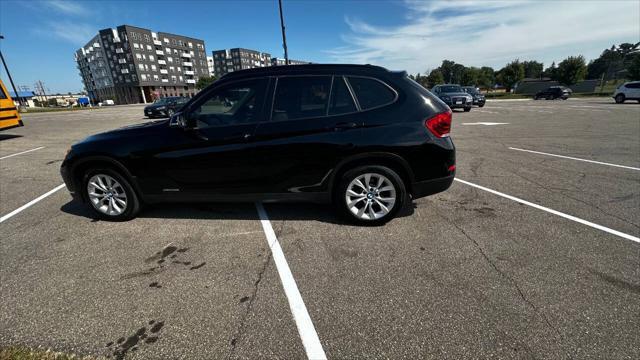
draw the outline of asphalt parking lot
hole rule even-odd
[[[354,227],[341,222],[327,205],[295,204],[266,204],[261,214],[253,204],[158,205],[145,209],[137,219],[122,223],[97,222],[83,205],[74,204],[64,187],[22,208],[62,184],[58,168],[70,144],[90,134],[142,121],[142,106],[126,106],[65,113],[24,114],[25,127],[0,133],[0,255],[0,345],[40,346],[83,355],[152,359],[283,358],[289,359],[310,357],[345,358],[467,358],[640,359],[640,104],[615,105],[610,98],[589,98],[564,101],[490,101],[483,109],[454,113],[452,136],[457,147],[457,179],[447,192],[414,201],[401,216],[382,227]],[[295,282],[287,281],[287,268]]]

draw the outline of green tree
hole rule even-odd
[[[535,61],[525,61],[521,64],[523,64],[525,72],[525,78],[539,78],[542,76],[543,70],[543,63],[542,63]]]
[[[640,80],[640,54],[635,54],[632,58],[628,63],[626,67],[627,73],[627,78],[630,80]]]
[[[455,62],[453,61],[447,60],[443,60],[441,65],[439,69],[443,77],[443,81],[446,82],[453,82],[454,68]]]
[[[201,90],[205,88],[217,80],[217,77],[213,76],[204,76],[199,78],[196,84],[196,89]]]
[[[577,56],[571,56],[564,60],[558,64],[557,73],[556,77],[559,82],[564,85],[570,86],[580,81],[584,80],[587,73],[587,68],[584,57],[581,55]]]
[[[426,78],[426,85],[428,88],[432,88],[436,85],[445,83],[444,77],[442,71],[439,69],[433,69]]]
[[[478,75],[477,84],[479,87],[487,89],[492,88],[495,83],[495,72],[493,68],[484,66],[486,67],[481,67]]]
[[[514,85],[524,78],[524,67],[522,63],[518,60],[514,60],[501,69],[498,73],[496,78],[498,82],[506,88],[507,92],[510,92]]]

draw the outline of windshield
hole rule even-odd
[[[161,98],[156,100],[155,99],[154,104],[166,104],[167,102],[167,98]]]
[[[459,86],[443,86],[440,88],[440,92],[449,93],[463,92],[462,88]]]
[[[472,87],[463,87],[464,91],[470,94],[479,94],[478,90],[476,88]]]

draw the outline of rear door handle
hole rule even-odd
[[[353,122],[342,122],[340,123],[335,123],[337,124],[333,125],[333,129],[336,131],[349,129],[356,128],[357,126],[357,124]]]

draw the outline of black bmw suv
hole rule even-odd
[[[477,106],[481,108],[485,105],[486,101],[485,97],[476,87],[472,86],[466,86],[461,88],[467,93],[472,96],[472,104]]]
[[[447,105],[408,77],[406,72],[392,72],[380,67],[368,65],[322,65],[314,64],[251,69],[230,73],[200,92],[169,120],[155,121],[123,128],[91,136],[71,147],[61,167],[62,177],[74,198],[89,204],[99,218],[111,220],[127,220],[135,216],[143,203],[175,201],[298,201],[333,202],[337,211],[352,221],[361,224],[380,224],[392,219],[411,197],[415,199],[446,190],[452,183],[455,173],[455,147],[449,136],[452,114]]]
[[[188,102],[189,98],[185,97],[179,97],[167,97],[161,98],[157,100],[153,103],[149,105],[144,108],[144,113],[146,117],[153,118],[165,118],[170,117],[174,114],[179,111],[182,106],[187,102]]]

